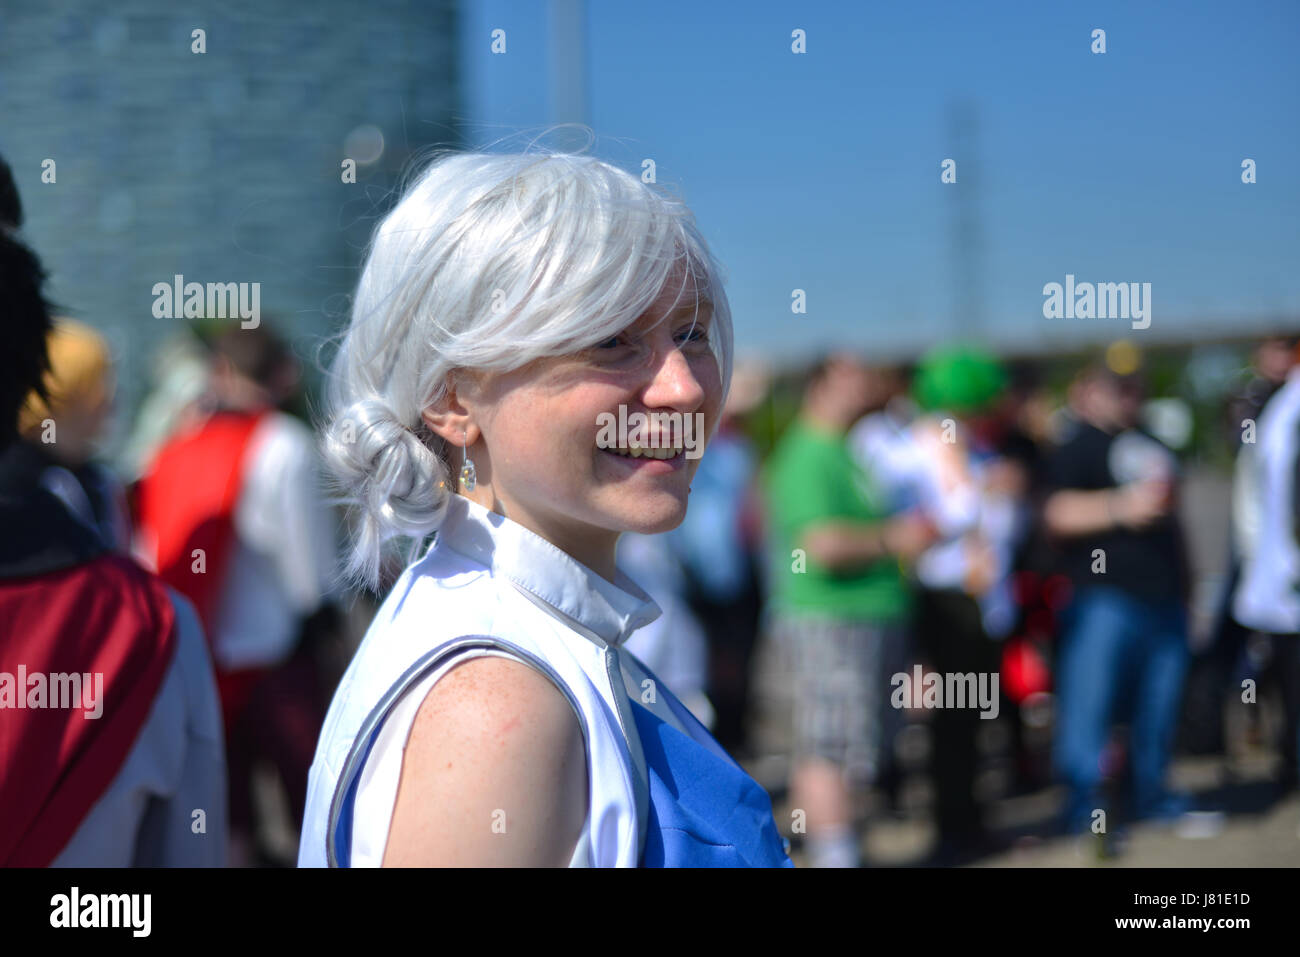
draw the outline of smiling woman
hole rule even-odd
[[[663,684],[621,646],[630,634],[659,615],[659,608],[614,562],[615,547],[622,532],[661,533],[682,522],[699,451],[717,423],[731,372],[732,328],[720,271],[687,208],[629,174],[588,156],[456,154],[432,163],[377,229],[333,373],[325,453],[359,519],[349,572],[374,585],[386,546],[436,535],[433,546],[406,568],[374,620],[331,705],[311,773],[300,865],[790,866],[766,795]],[[609,417],[645,427],[608,436]]]

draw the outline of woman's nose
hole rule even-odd
[[[644,391],[644,402],[649,407],[671,407],[692,412],[704,403],[705,389],[686,355],[674,345],[656,361],[651,380]]]

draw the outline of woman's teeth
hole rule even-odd
[[[636,458],[650,458],[664,460],[675,457],[681,450],[680,448],[643,448],[636,446],[630,446],[626,448],[609,448],[605,450],[624,456]]]

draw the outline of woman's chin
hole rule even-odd
[[[618,510],[620,520],[618,523],[623,531],[641,534],[656,534],[669,531],[679,526],[686,516],[687,500],[667,493],[661,493],[648,498],[638,500],[635,505],[629,502],[620,503]]]

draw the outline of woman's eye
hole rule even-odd
[[[622,339],[619,335],[597,345],[597,348],[603,350],[609,350],[617,347],[623,344]]]
[[[682,333],[679,337],[682,341],[689,343],[707,343],[709,340],[709,332],[707,328],[701,327],[695,327]]]

